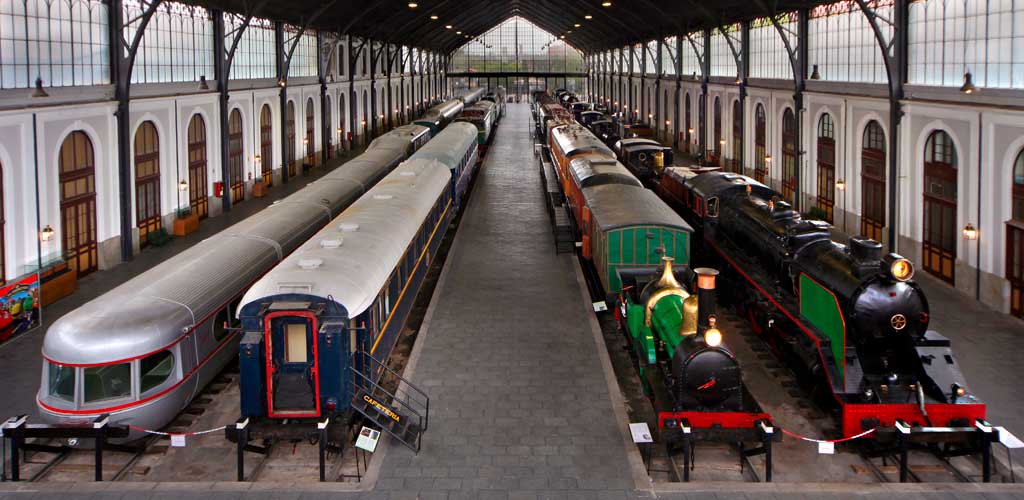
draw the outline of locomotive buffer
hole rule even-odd
[[[772,481],[772,443],[781,440],[781,434],[774,431],[771,415],[764,412],[743,384],[738,360],[722,341],[722,332],[716,327],[715,308],[715,270],[706,268],[673,270],[672,259],[665,256],[660,277],[641,270],[619,271],[624,288],[615,312],[637,359],[637,367],[656,412],[658,429],[669,456],[681,451],[683,455],[683,481],[688,482],[696,444],[702,442],[738,444],[742,464],[749,457],[763,454],[765,459],[764,481]],[[697,295],[689,295],[680,282],[691,283],[696,273]],[[745,443],[758,443],[749,449]]]

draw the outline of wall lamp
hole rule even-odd
[[[964,239],[969,240],[977,240],[979,235],[978,230],[974,227],[972,223],[968,223],[963,229],[963,235]]]

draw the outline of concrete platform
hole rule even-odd
[[[605,347],[595,344],[590,315],[576,279],[574,256],[555,253],[532,148],[528,107],[510,105],[482,168],[417,343],[418,357],[411,379],[431,396],[430,424],[419,455],[390,445],[375,489],[395,492],[395,497],[450,493],[449,498],[479,498],[487,495],[563,491],[616,492],[620,497],[636,488],[619,418],[611,401],[620,401],[617,387],[611,392],[601,360]]]

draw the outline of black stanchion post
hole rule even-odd
[[[898,419],[895,423],[898,433],[899,459],[899,482],[903,483],[907,482],[909,469],[908,458],[908,436],[910,432],[909,425]]]
[[[688,420],[682,418],[681,423],[681,428],[683,432],[683,447],[684,461],[683,482],[689,482],[690,478],[691,438],[691,428]]]
[[[326,478],[325,461],[325,456],[327,441],[327,428],[331,419],[328,418],[323,421],[318,423],[319,444],[319,478],[320,482],[325,482]]]
[[[762,432],[762,437],[765,454],[765,482],[772,482],[773,465],[772,448],[772,444],[774,433],[774,429],[765,420],[758,422]]]
[[[8,420],[4,425],[4,433],[9,436],[11,444],[10,460],[11,468],[11,480],[15,482],[20,481],[19,450],[27,419],[27,415],[19,415]]]
[[[982,450],[982,478],[985,483],[991,482],[991,470],[993,434],[994,430],[992,426],[982,419],[978,419],[975,425],[978,430],[980,442]]]
[[[241,482],[244,481],[244,451],[248,441],[248,430],[249,418],[240,418],[235,424],[237,447],[237,481]]]
[[[101,414],[93,423],[93,427],[96,432],[95,439],[95,447],[94,451],[95,455],[95,475],[94,480],[98,482],[103,480],[103,450],[106,440],[109,421],[109,414]]]

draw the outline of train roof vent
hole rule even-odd
[[[359,224],[357,223],[346,222],[339,225],[339,229],[343,232],[356,232],[359,228]]]
[[[399,176],[409,177],[416,176],[416,172],[412,171],[403,171],[399,173]]]
[[[299,265],[302,269],[307,270],[311,270],[319,268],[323,263],[323,259],[317,258],[303,258],[299,260]]]
[[[376,200],[389,200],[394,198],[394,196],[389,194],[376,194],[372,197]]]
[[[341,247],[343,242],[343,238],[338,237],[336,238],[326,238],[320,241],[320,247],[329,249]]]

